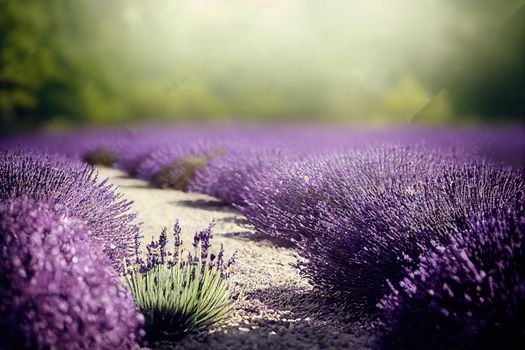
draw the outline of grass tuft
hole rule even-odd
[[[138,307],[145,317],[146,323],[146,334],[147,340],[153,343],[178,340],[188,333],[208,326],[226,317],[232,308],[232,300],[230,296],[228,277],[233,272],[234,258],[223,264],[223,248],[216,256],[213,252],[208,256],[210,244],[212,224],[206,229],[195,234],[193,243],[194,253],[188,253],[187,259],[183,259],[180,236],[180,229],[177,222],[174,229],[175,243],[175,249],[172,253],[167,250],[167,240],[166,229],[162,232],[158,241],[153,241],[147,245],[147,258],[145,263],[137,254],[134,263],[124,260],[125,279]]]

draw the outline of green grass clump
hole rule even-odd
[[[165,166],[153,176],[152,183],[156,186],[163,188],[169,188],[182,191],[187,191],[190,183],[194,179],[196,172],[207,166],[208,162],[215,157],[228,153],[226,149],[219,148],[217,149],[213,149],[206,152],[202,155],[193,155],[180,158],[170,163]]]
[[[109,167],[113,166],[113,164],[117,162],[118,158],[116,154],[113,152],[104,148],[96,148],[95,150],[89,151],[84,154],[83,159],[85,162],[91,165],[101,165]]]
[[[230,295],[228,277],[233,272],[234,261],[233,256],[227,263],[223,263],[223,248],[216,256],[213,252],[208,256],[210,245],[212,224],[206,229],[195,234],[193,246],[194,250],[193,254],[189,252],[187,259],[181,259],[182,252],[179,227],[177,223],[174,230],[175,242],[175,249],[173,253],[166,251],[167,237],[165,228],[162,232],[158,241],[153,241],[147,245],[147,255],[146,262],[142,261],[137,251],[134,263],[125,262],[124,266],[126,282],[136,302],[146,321],[146,339],[152,343],[177,340],[190,332],[210,325],[225,318],[231,310],[233,304]]]
[[[166,166],[154,176],[153,182],[158,186],[165,188],[170,188],[183,191],[187,190],[189,183],[194,177],[196,172],[200,169],[205,167],[208,162],[208,158],[204,156],[191,156],[177,160],[171,163]]]

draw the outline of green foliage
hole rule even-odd
[[[228,282],[221,278],[221,272],[212,267],[204,266],[200,262],[195,266],[177,264],[171,267],[161,264],[144,273],[126,266],[126,281],[139,308],[144,315],[146,320],[147,338],[153,341],[177,340],[189,332],[206,326],[222,319],[230,312],[232,304],[228,287]]]
[[[83,159],[87,164],[93,165],[101,165],[105,166],[110,167],[115,163],[116,163],[118,159],[117,155],[113,152],[104,148],[97,148],[84,154]]]
[[[227,152],[223,149],[209,150],[207,153],[201,156],[189,156],[181,158],[169,164],[155,174],[152,180],[153,184],[162,188],[170,188],[183,191],[187,190],[190,182],[194,178],[197,171],[205,167],[211,159],[212,159]]]
[[[453,118],[463,115],[488,118],[502,115],[523,116],[523,15],[515,17],[514,25],[500,25],[522,4],[523,0],[445,0],[384,2],[377,6],[366,1],[282,2],[270,5],[254,1],[215,2],[197,5],[191,0],[163,1],[120,0],[104,1],[80,0],[0,0],[0,133],[38,127],[60,127],[78,124],[122,123],[146,119],[187,121],[238,118],[269,121],[292,120],[352,120],[371,122],[406,122],[438,91],[446,87],[449,92],[445,110]],[[422,31],[429,22],[433,25]]]
[[[190,182],[195,175],[196,171],[206,166],[208,158],[204,156],[189,156],[173,162],[165,167],[156,174],[153,179],[154,184],[163,188],[172,188],[178,190],[186,190]]]
[[[208,256],[212,235],[211,231],[212,225],[202,231],[195,233],[193,245],[194,249],[193,256],[190,252],[186,260],[182,258],[182,242],[180,238],[180,229],[177,222],[174,227],[175,237],[175,252],[168,252],[166,248],[167,242],[166,229],[163,230],[158,241],[153,241],[147,246],[148,252],[146,264],[141,259],[139,250],[135,251],[135,263],[130,263],[130,259],[124,261],[124,274],[126,282],[135,300],[138,307],[145,317],[147,339],[153,343],[177,340],[192,331],[205,327],[226,317],[232,308],[228,278],[233,271],[235,262],[233,257],[224,265],[223,260],[223,248],[216,256],[213,252]]]
[[[101,113],[118,112],[113,106],[113,82],[103,66],[109,64],[103,57],[110,56],[113,49],[108,44],[106,36],[108,30],[118,26],[117,20],[112,26],[103,27],[104,23],[89,0],[50,0],[46,1],[32,0],[2,0],[0,4],[0,44],[0,121],[2,132],[8,132],[38,126],[63,123],[83,123],[101,118]]]

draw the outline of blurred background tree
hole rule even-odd
[[[1,69],[0,73],[1,95],[0,103],[2,124],[7,131],[41,125],[66,119],[73,122],[89,120],[96,117],[93,107],[98,102],[93,95],[99,95],[109,98],[110,90],[109,83],[101,75],[97,60],[100,48],[96,46],[97,38],[100,34],[100,28],[94,25],[93,15],[87,1],[82,0],[74,2],[59,0],[43,1],[22,0],[18,1],[1,1],[0,15],[1,37]]]
[[[148,120],[322,120],[387,123],[407,122],[413,119],[424,122],[519,120],[523,117],[525,102],[524,76],[525,49],[523,0],[325,0],[249,0],[107,0],[0,0],[0,126],[2,133],[37,127],[59,127],[82,124],[121,123]]]
[[[443,78],[437,86],[440,90],[432,100],[420,111],[416,114],[415,119],[427,119],[442,120],[444,116],[474,120],[480,119],[494,121],[524,120],[525,114],[525,6],[521,5],[517,10],[498,27],[480,33],[472,40],[464,42],[465,46],[455,64],[450,66],[449,72],[443,72]]]

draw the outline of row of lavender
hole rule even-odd
[[[119,272],[121,262],[139,229],[135,223],[135,215],[129,212],[130,202],[120,198],[111,186],[99,181],[92,168],[81,162],[59,157],[19,150],[3,152],[0,158],[0,349],[135,349],[144,334],[144,319],[136,307],[131,295],[121,282]]]
[[[448,152],[410,146],[384,146],[377,148],[345,152],[288,163],[253,179],[244,197],[244,205],[238,207],[249,223],[261,231],[271,235],[291,240],[304,259],[297,268],[326,294],[343,299],[354,316],[378,317],[383,325],[382,335],[377,342],[383,348],[479,348],[506,345],[510,348],[524,339],[523,310],[525,300],[524,251],[525,226],[523,177],[520,172],[479,160],[459,159]]]
[[[525,228],[523,168],[525,156],[525,141],[522,130],[465,130],[407,129],[363,132],[331,128],[320,129],[288,127],[274,129],[222,127],[218,128],[157,128],[134,131],[113,131],[72,134],[64,138],[48,137],[12,141],[67,154],[95,163],[111,164],[158,186],[201,192],[218,197],[241,211],[246,218],[246,223],[262,233],[289,241],[304,259],[297,266],[320,292],[337,297],[354,317],[378,319],[382,326],[376,345],[383,348],[419,348],[423,346],[439,348],[478,348],[496,344],[514,346],[525,338],[523,323],[525,294],[523,233]]]
[[[232,306],[227,280],[233,270],[234,258],[223,262],[224,252],[223,248],[216,254],[210,251],[211,226],[194,234],[193,251],[184,259],[178,221],[174,227],[174,240],[172,248],[168,247],[167,229],[162,230],[159,239],[146,245],[147,254],[142,255],[140,230],[136,220],[136,214],[130,213],[131,202],[121,198],[107,182],[98,178],[94,168],[82,162],[54,155],[20,149],[2,151],[0,158],[0,349],[138,349],[140,345],[153,345],[163,341],[176,341],[190,332],[205,327],[226,317]]]

